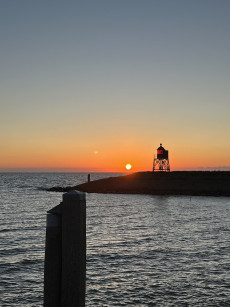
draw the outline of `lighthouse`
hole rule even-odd
[[[170,171],[170,167],[168,155],[168,150],[164,150],[166,149],[160,143],[160,147],[157,148],[157,156],[156,158],[154,154],[153,167],[153,172],[156,171]]]

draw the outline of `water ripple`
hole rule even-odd
[[[87,194],[87,287],[86,306],[206,306],[210,307],[223,306],[230,306],[230,199],[222,197],[217,198],[207,197],[167,197],[136,195],[115,195]],[[59,185],[71,185],[87,181],[87,174],[0,174],[0,185],[2,193],[0,203],[1,212],[0,221],[0,272],[1,276],[0,287],[0,306],[43,306],[43,278],[46,211],[56,205],[60,203],[62,194],[36,190],[40,186],[49,187]]]

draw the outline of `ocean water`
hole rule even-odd
[[[87,273],[86,306],[230,306],[230,198],[224,197],[204,197],[129,195],[87,194]],[[48,192],[39,190],[40,187],[65,186],[85,182],[88,174],[64,173],[60,174],[54,173],[0,173],[0,180],[0,301],[0,306],[43,306],[43,282],[45,239],[46,211],[59,204],[62,198],[62,193]],[[91,174],[92,179],[102,178],[116,174]]]

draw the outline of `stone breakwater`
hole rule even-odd
[[[129,194],[139,194],[162,195],[179,195],[214,196],[230,196],[230,172],[216,171],[177,171],[173,172],[140,172],[117,177],[111,177],[93,181],[70,187],[53,187],[45,190],[50,191],[65,192],[73,190],[78,190],[90,193],[106,193]]]

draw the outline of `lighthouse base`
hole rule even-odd
[[[153,172],[156,171],[165,171],[170,172],[170,167],[169,160],[167,159],[154,159],[153,162]]]

